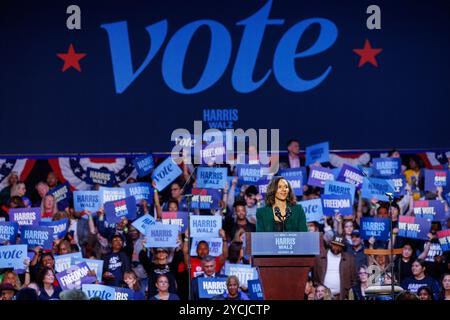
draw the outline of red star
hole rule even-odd
[[[74,51],[73,44],[70,44],[70,45],[69,49],[67,53],[60,53],[56,55],[61,59],[64,60],[64,64],[62,70],[62,72],[64,72],[71,67],[72,67],[81,72],[81,69],[79,64],[79,60],[80,60],[86,56],[86,54],[84,53],[77,53]]]
[[[378,48],[376,49],[372,48],[368,39],[366,39],[365,42],[363,49],[353,49],[353,51],[361,57],[359,63],[358,67],[362,66],[368,62],[370,62],[373,66],[378,67],[377,60],[376,62],[375,56],[379,54],[383,50],[382,48]]]

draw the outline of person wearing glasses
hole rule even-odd
[[[365,291],[368,287],[368,281],[369,275],[368,268],[366,265],[362,265],[359,269],[358,274],[358,281],[356,285],[352,287],[350,291],[349,292],[349,300],[366,300]]]

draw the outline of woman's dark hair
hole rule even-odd
[[[419,296],[421,292],[422,291],[426,291],[427,293],[430,298],[430,300],[434,300],[433,293],[430,287],[428,286],[421,286],[417,291],[417,295]]]
[[[43,287],[44,286],[43,281],[48,271],[51,271],[55,277],[55,273],[53,269],[52,268],[44,267],[43,268],[39,270],[36,276],[37,284],[41,287]]]
[[[426,261],[423,259],[415,259],[413,263],[416,262],[420,264],[422,268],[425,268],[426,270]]]
[[[241,242],[237,242],[237,241],[231,243],[228,250],[228,258],[229,262],[234,264],[239,262],[240,254],[240,252],[243,246],[243,243]]]
[[[177,209],[179,209],[179,205],[178,201],[174,199],[171,199],[167,201],[168,205],[167,207],[169,207],[171,203],[174,203],[177,207]]]
[[[278,187],[278,184],[280,180],[284,180],[287,182],[289,190],[288,195],[286,200],[288,204],[293,205],[297,204],[296,203],[296,197],[290,184],[285,178],[280,176],[277,176],[272,179],[267,188],[267,190],[265,200],[266,205],[273,206],[275,203],[275,195],[277,191]]]
[[[47,256],[49,256],[54,260],[55,260],[53,254],[49,252],[45,252],[44,254],[43,252],[40,258],[40,262],[38,263],[42,263],[43,259]]]
[[[439,294],[439,300],[445,300],[445,290],[443,285],[443,281],[446,276],[450,276],[450,273],[445,273],[441,276],[440,280],[441,290]]]
[[[155,283],[156,283],[158,282],[160,278],[164,277],[165,278],[169,281],[169,279],[168,275],[164,274],[158,274],[155,279]]]
[[[133,270],[129,270],[124,273],[124,278],[126,274],[130,274],[133,275],[136,280],[135,284],[134,284],[133,288],[130,288],[135,291],[139,291],[141,288],[139,279],[137,275]]]
[[[400,154],[399,150],[398,150],[394,148],[390,150],[388,154],[388,157],[392,157],[392,156],[395,152],[399,152]]]

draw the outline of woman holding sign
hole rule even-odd
[[[266,206],[258,209],[256,215],[257,219],[256,232],[307,232],[306,217],[302,206],[296,204],[296,197],[289,182],[282,177],[274,177],[268,185],[265,202],[266,202]]]

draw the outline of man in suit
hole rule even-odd
[[[294,168],[302,167],[305,165],[304,160],[304,159],[300,157],[300,143],[297,139],[292,139],[288,141],[287,146],[288,154],[285,156],[280,156],[280,161],[279,159],[281,169]]]
[[[209,255],[206,255],[202,260],[202,264],[203,274],[194,278],[192,281],[192,298],[195,300],[201,300],[199,296],[199,278],[227,278],[227,276],[222,274],[218,273],[215,272],[216,266],[215,258]]]

